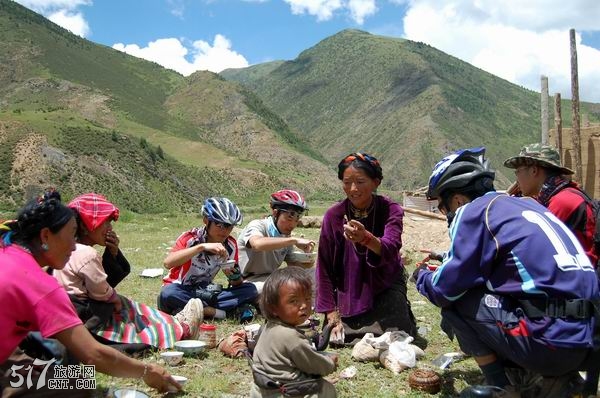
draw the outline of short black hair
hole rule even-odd
[[[259,297],[259,304],[263,315],[269,320],[274,320],[279,318],[271,310],[279,304],[280,296],[280,287],[290,282],[298,284],[304,293],[308,293],[312,295],[312,281],[303,268],[295,266],[289,266],[284,268],[280,268],[274,271],[266,280],[263,286],[263,289]]]

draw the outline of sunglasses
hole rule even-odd
[[[280,210],[280,212],[285,213],[285,217],[289,220],[297,221],[303,216],[303,212],[300,212],[292,210]]]
[[[214,225],[220,229],[225,230],[233,228],[233,225],[231,224],[219,222],[213,222]]]

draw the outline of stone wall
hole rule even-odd
[[[600,124],[595,124],[583,123],[580,131],[581,141],[581,156],[583,177],[578,178],[584,189],[595,198],[600,198]],[[572,132],[570,128],[563,128],[562,133],[562,148],[561,157],[563,165],[575,171],[575,157],[573,152],[572,137]],[[555,128],[549,131],[549,142],[554,146],[558,147]]]

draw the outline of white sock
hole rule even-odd
[[[226,316],[226,312],[220,309],[215,309],[215,313],[214,318],[217,319],[224,319]]]

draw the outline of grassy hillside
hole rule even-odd
[[[299,55],[295,60],[262,68],[258,66],[242,69],[223,71],[223,77],[246,84],[258,93],[265,103],[284,118],[292,127],[303,133],[309,143],[333,164],[348,152],[359,150],[369,151],[381,158],[384,168],[384,185],[391,189],[411,188],[425,184],[432,166],[443,154],[460,147],[486,145],[493,165],[498,168],[501,185],[508,183],[501,161],[517,152],[522,144],[539,139],[540,95],[510,83],[422,43],[377,36],[354,30],[346,30],[324,40]],[[571,112],[563,108],[565,119]]]
[[[320,154],[311,150],[285,122],[265,106],[259,98],[238,83],[226,81],[213,73],[201,72],[187,78],[157,65],[77,37],[42,17],[9,0],[0,0],[0,117],[2,121],[3,162],[5,185],[0,195],[0,205],[8,208],[22,202],[23,196],[46,185],[53,185],[72,193],[93,190],[110,194],[112,199],[136,211],[188,210],[209,194],[220,194],[252,204],[265,203],[269,192],[286,186],[298,189],[312,198],[333,198],[338,187],[333,174],[324,164]],[[31,142],[38,144],[26,155],[32,157],[25,162],[18,150]],[[48,151],[62,154],[58,164],[45,157]]]

